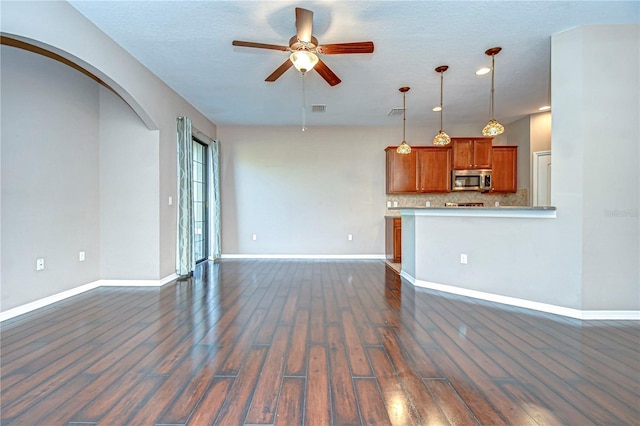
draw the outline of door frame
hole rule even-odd
[[[532,162],[532,186],[531,203],[533,206],[537,206],[538,182],[538,167],[541,157],[551,156],[551,151],[549,150],[545,151],[538,151],[533,153]],[[550,187],[549,190],[549,198],[551,203],[551,198]]]

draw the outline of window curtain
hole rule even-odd
[[[186,276],[191,274],[195,269],[195,252],[193,236],[194,232],[193,189],[193,161],[192,132],[191,119],[184,117],[177,118],[177,177],[178,181],[177,220],[176,274],[180,276]]]
[[[208,155],[208,164],[210,164],[208,169],[209,177],[208,181],[210,181],[208,198],[212,204],[209,209],[209,222],[211,231],[210,234],[210,242],[209,253],[213,259],[217,259],[221,257],[221,212],[220,189],[220,165],[219,154],[220,142],[216,140],[209,144]]]

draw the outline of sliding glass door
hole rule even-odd
[[[207,194],[208,194],[207,151],[208,147],[194,138],[193,141],[193,201],[194,223],[194,236],[193,236],[195,252],[194,254],[196,262],[200,262],[208,257],[208,214],[207,210],[208,206]]]

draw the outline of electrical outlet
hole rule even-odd
[[[257,240],[257,234],[253,234],[252,236],[252,240],[255,241]]]
[[[42,258],[38,259],[37,258],[36,265],[36,271],[39,271],[44,270],[45,266],[44,259]]]
[[[352,234],[348,234],[348,240],[351,241],[352,241],[353,237]]]
[[[468,262],[468,258],[467,254],[460,254],[460,263],[463,264],[467,264]]]
[[[84,262],[85,260],[85,251],[80,251],[79,254],[79,260],[80,262]]]

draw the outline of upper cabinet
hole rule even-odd
[[[453,165],[453,169],[459,170],[470,169],[492,169],[492,138],[485,138],[479,137],[477,138],[452,138]]]
[[[418,173],[418,192],[433,193],[445,193],[451,191],[451,149],[440,147],[427,147],[418,149],[418,159],[417,163]]]
[[[387,161],[386,176],[387,194],[412,193],[434,193],[451,192],[451,149],[441,147],[412,147],[411,154],[398,154],[395,146],[386,148]]]
[[[399,193],[408,193],[417,192],[417,151],[414,147],[410,154],[398,154],[395,147],[388,147],[386,150],[386,194]]]
[[[492,159],[493,163],[492,170],[492,192],[505,193],[513,193],[517,192],[517,146],[494,146],[492,149]]]

